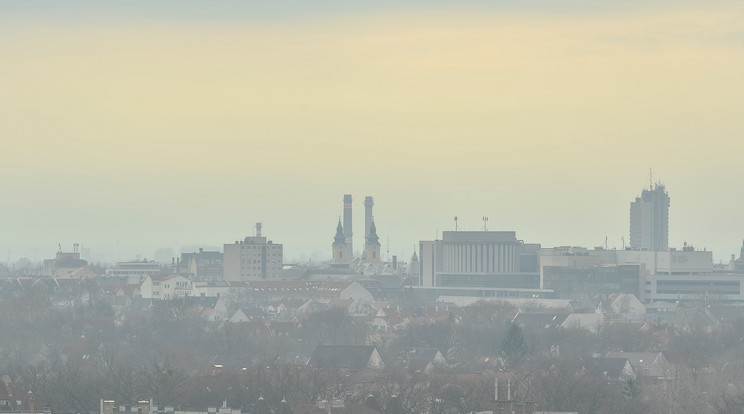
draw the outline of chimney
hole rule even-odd
[[[31,414],[35,414],[36,410],[35,409],[35,400],[32,391],[28,391],[28,409],[30,413]]]
[[[352,194],[345,194],[343,199],[344,203],[344,209],[343,226],[345,239],[347,246],[347,258],[353,258],[353,247],[352,214]]]
[[[397,270],[397,257],[398,256],[394,255],[392,257],[392,264],[393,270]]]
[[[368,239],[370,226],[373,219],[373,209],[374,201],[372,196],[366,196],[364,201],[365,211],[365,240]]]
[[[257,222],[255,226],[256,232],[256,237],[261,237],[262,225],[262,223],[261,222]]]

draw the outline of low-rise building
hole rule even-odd
[[[143,261],[136,261],[118,262],[113,266],[107,269],[106,270],[106,276],[125,279],[126,284],[141,284],[147,276],[156,275],[161,274],[161,264],[154,261],[141,260]]]
[[[140,286],[140,291],[143,299],[150,299],[171,300],[180,297],[192,296],[192,282],[187,278],[178,274],[169,274],[167,275],[153,275],[147,276]]]

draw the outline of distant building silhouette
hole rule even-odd
[[[441,240],[427,241],[419,241],[419,284],[416,291],[434,298],[441,296],[502,297],[538,298],[548,294],[553,295],[552,290],[542,290],[537,255],[540,248],[539,244],[526,244],[517,238],[515,231],[444,231]]]
[[[337,265],[348,264],[353,257],[348,255],[346,239],[344,234],[344,230],[340,219],[339,219],[336,231],[332,245],[333,254],[332,257],[332,264]]]
[[[352,194],[345,194],[343,199],[344,203],[343,218],[343,226],[346,244],[347,246],[346,257],[353,257],[354,252],[353,247],[353,240],[352,207]]]
[[[369,236],[369,232],[371,224],[373,220],[373,212],[374,200],[372,196],[366,196],[364,201],[365,211],[365,241]]]
[[[371,263],[375,263],[380,262],[380,247],[379,238],[377,234],[375,225],[374,220],[371,220],[370,227],[365,242],[365,251],[366,261]]]
[[[244,281],[268,279],[281,279],[283,264],[283,245],[274,243],[261,235],[261,223],[256,223],[256,235],[252,237],[247,237],[242,241],[237,241],[233,244],[224,244],[223,264],[224,280],[229,281]]]
[[[653,185],[649,189],[643,189],[641,196],[636,198],[630,205],[630,248],[633,250],[668,250],[669,246],[668,239],[668,233],[669,211],[670,199],[664,185],[660,184]]]

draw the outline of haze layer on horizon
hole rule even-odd
[[[221,245],[252,234],[254,222],[263,221],[265,235],[284,244],[287,259],[328,258],[343,193],[355,195],[355,245],[362,246],[364,195],[375,196],[375,218],[382,242],[389,240],[391,254],[408,258],[417,242],[453,228],[454,215],[464,229],[479,230],[486,215],[490,230],[515,230],[520,239],[549,246],[570,245],[621,247],[621,235],[628,239],[628,205],[648,184],[648,170],[665,183],[670,194],[670,245],[680,247],[684,241],[714,250],[717,261],[739,250],[744,233],[739,217],[744,202],[737,188],[744,169],[741,161],[744,100],[744,4],[732,2],[630,2],[621,7],[608,2],[570,2],[561,8],[539,1],[515,5],[469,2],[455,9],[443,2],[385,2],[375,8],[360,3],[322,2],[312,9],[297,2],[269,6],[251,2],[228,2],[207,8],[199,2],[131,2],[115,4],[37,2],[5,2],[0,5],[0,131],[3,151],[0,249],[43,245],[51,256],[59,243],[81,242],[93,249],[118,243],[141,247],[147,257],[154,247],[187,244]]]

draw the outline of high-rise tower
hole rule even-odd
[[[353,257],[353,243],[352,220],[352,198],[351,194],[344,194],[344,208],[343,227],[345,239],[347,247],[346,254],[347,257]]]
[[[369,231],[373,218],[373,211],[374,201],[372,196],[366,196],[364,201],[365,213],[365,241],[369,235]]]
[[[651,185],[650,189],[644,189],[640,197],[636,197],[635,201],[630,203],[630,247],[634,250],[668,250],[669,246],[668,241],[668,228],[670,199],[663,184]]]

